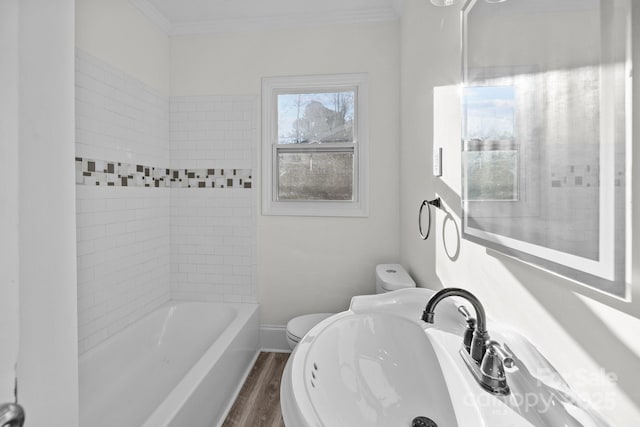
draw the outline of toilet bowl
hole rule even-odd
[[[416,287],[414,280],[410,277],[407,271],[399,264],[380,264],[376,266],[376,293],[379,294],[406,288],[412,288]],[[286,333],[286,337],[289,347],[293,350],[299,341],[317,324],[336,313],[314,313],[298,316],[291,319],[287,324]]]
[[[298,316],[290,320],[287,325],[286,336],[287,342],[290,348],[293,350],[297,344],[307,333],[312,327],[336,313],[315,313]]]

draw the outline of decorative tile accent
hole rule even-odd
[[[75,160],[76,170],[76,184],[98,186],[172,188],[214,188],[221,189],[225,188],[248,189],[252,188],[252,169],[173,169],[126,163],[82,158],[77,156]]]
[[[565,166],[557,165],[551,169],[551,187],[556,188],[591,187],[595,188],[599,187],[599,165],[584,164],[582,165],[571,165]]]

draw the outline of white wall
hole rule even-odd
[[[420,286],[436,289],[445,286],[465,287],[477,295],[492,318],[512,325],[533,341],[577,391],[592,402],[614,425],[633,425],[640,417],[640,386],[637,381],[640,370],[640,345],[637,339],[637,331],[640,326],[640,257],[633,258],[633,300],[629,303],[613,300],[537,269],[499,255],[470,242],[459,240],[460,222],[460,121],[458,85],[460,81],[459,7],[437,8],[422,0],[406,0],[402,27],[402,68],[401,241],[402,259]],[[419,201],[436,195],[441,196],[450,215],[447,219],[444,212],[438,211],[433,237],[424,243],[416,235],[416,218]],[[434,144],[444,147],[443,178],[432,178],[431,173],[431,152]],[[638,249],[640,227],[636,226],[632,235],[634,250]],[[633,224],[640,224],[640,210],[634,207]],[[602,375],[602,371],[615,374],[618,380],[611,382]],[[633,22],[634,30],[638,29],[640,14],[636,8]],[[640,130],[637,111],[634,118],[635,134]],[[634,104],[640,99],[640,92],[635,85]],[[632,182],[638,182],[638,167],[634,168]],[[639,152],[633,152],[635,164],[640,160]],[[639,196],[640,188],[633,188],[634,196]],[[634,40],[640,40],[635,30]],[[640,75],[635,69],[635,79]]]
[[[127,0],[76,0],[76,46],[150,86],[165,95],[169,94],[169,47],[168,36],[161,30],[150,22]]]
[[[3,350],[0,354],[0,402],[8,402],[14,399],[15,364],[18,356],[19,332],[19,234],[18,226],[19,210],[19,186],[16,179],[18,173],[19,121],[18,111],[19,99],[19,48],[18,43],[19,29],[18,25],[19,5],[17,0],[0,2],[0,52],[4,52],[0,60],[0,91],[3,95],[0,99],[0,170],[0,234],[3,238],[0,244],[0,292],[3,296],[0,300],[0,336],[3,342]]]
[[[75,256],[75,194],[73,165],[74,147],[74,6],[72,1],[22,0],[19,7],[19,67],[19,148],[18,179],[20,195],[19,211],[20,303],[20,353],[18,369],[20,403],[27,409],[27,425],[51,425],[78,426],[77,306]]]
[[[314,218],[258,216],[258,290],[263,324],[283,325],[293,316],[304,313],[345,310],[352,295],[375,292],[374,267],[376,263],[397,261],[399,251],[398,222],[399,62],[399,27],[397,21],[373,24],[345,25],[286,30],[174,37],[171,41],[171,81],[172,95],[234,94],[260,95],[261,78],[265,76],[360,72],[369,73],[370,171],[370,216],[366,218]]]

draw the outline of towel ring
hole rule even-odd
[[[431,210],[429,204],[437,208],[441,208],[441,199],[438,197],[432,200],[423,200],[421,204],[419,209],[418,220],[419,234],[422,240],[427,240],[430,234],[431,222]],[[429,213],[428,220],[428,226],[426,234],[422,232],[422,211],[426,205]]]

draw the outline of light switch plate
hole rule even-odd
[[[433,176],[438,177],[442,176],[442,147],[435,147],[433,151]]]

